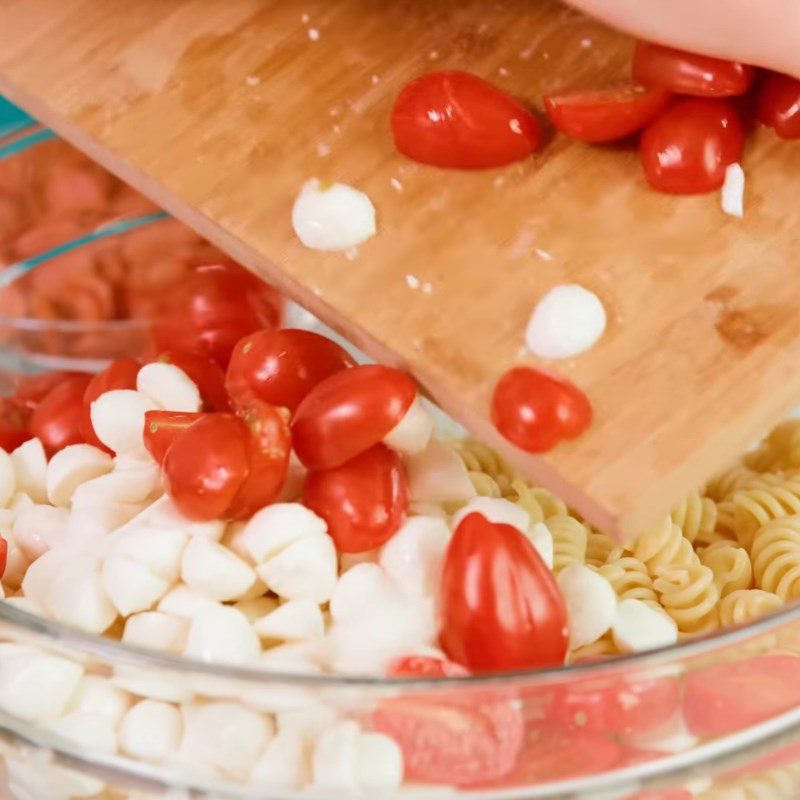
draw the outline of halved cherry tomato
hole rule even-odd
[[[93,377],[87,386],[83,400],[83,408],[81,420],[81,431],[84,441],[110,453],[111,451],[100,442],[95,433],[91,423],[91,403],[101,395],[109,391],[125,389],[135,389],[138,372],[141,366],[134,358],[120,358],[111,363],[108,367]]]
[[[417,391],[413,380],[406,374],[385,365],[362,365],[335,373],[314,387],[297,408],[291,425],[294,448],[300,460],[310,469],[328,469],[339,466],[379,443],[403,417],[414,401]]]
[[[5,572],[7,566],[8,548],[8,542],[4,537],[0,537],[0,578],[2,578]]]
[[[758,101],[758,120],[764,124],[774,129],[778,136],[784,139],[795,139],[800,138],[800,80],[784,75],[776,73],[771,73],[760,87]]]
[[[163,470],[167,492],[183,515],[193,520],[208,520],[225,518],[232,503],[248,476],[249,464],[249,438],[246,424],[231,414],[215,413],[204,415],[177,437],[168,450],[163,465]]]
[[[388,678],[437,678],[466,676],[470,673],[464,667],[444,659],[427,656],[408,656],[394,659],[387,668]]]
[[[500,779],[513,769],[523,740],[524,726],[514,694],[497,691],[465,688],[428,694],[409,694],[381,701],[373,713],[373,725],[376,730],[390,736],[402,749],[406,779],[425,782],[442,783],[467,787]]]
[[[552,449],[560,440],[575,438],[585,431],[591,423],[592,415],[591,405],[585,395],[573,385],[559,380],[532,368],[518,367],[509,371],[497,382],[492,401],[492,419],[496,428],[506,439],[527,452],[542,452]]]
[[[146,411],[143,435],[145,446],[159,465],[163,465],[164,459],[169,448],[176,438],[195,422],[205,415],[201,412],[178,412],[159,410]]]
[[[633,64],[633,80],[646,87],[665,89],[679,94],[709,97],[721,97],[742,95],[747,92],[755,76],[755,69],[751,66],[737,62],[697,54],[649,42],[638,41],[634,55]]]
[[[288,412],[257,399],[252,399],[243,407],[239,409],[239,415],[247,427],[249,436],[249,474],[229,509],[229,516],[234,519],[246,519],[275,499],[283,486],[287,475],[291,448],[291,436],[288,423]]]
[[[439,593],[440,621],[440,645],[449,658],[475,672],[511,671],[564,664],[568,643],[567,614],[563,599],[551,572],[528,539],[514,526],[490,522],[480,513],[470,513],[459,523],[446,552]]]
[[[14,400],[20,405],[33,410],[54,387],[66,379],[81,373],[62,371],[55,371],[32,376],[27,376],[20,379],[15,388],[13,395]]]
[[[742,730],[800,705],[800,658],[786,654],[769,654],[734,662],[715,665],[690,673],[685,677],[683,711],[688,728],[699,737],[711,737]]]
[[[30,433],[41,440],[46,452],[51,455],[71,444],[83,443],[85,439],[82,432],[82,422],[84,411],[84,395],[92,378],[89,374],[76,374],[66,379],[53,388],[41,401],[31,415],[29,426]]]
[[[568,136],[582,141],[595,143],[613,141],[633,134],[652,121],[669,103],[671,95],[664,90],[647,90],[637,86],[622,87],[624,88],[569,93],[544,97],[544,104],[548,117],[558,130]]]
[[[234,405],[255,397],[273,405],[287,408],[292,412],[316,385],[333,374],[356,365],[354,359],[339,345],[328,338],[312,332],[298,329],[282,329],[271,331],[259,331],[240,340],[234,350],[227,370],[225,385]]]
[[[745,138],[741,119],[735,107],[727,101],[696,98],[679,100],[669,108],[644,131],[640,144],[640,157],[646,178],[652,187],[663,192],[677,194],[693,194],[718,190],[723,184],[727,167],[741,159]]]
[[[660,725],[680,707],[681,700],[679,680],[674,677],[666,676],[647,680],[634,678],[629,680],[601,678],[570,682],[559,691],[550,712],[551,718],[560,723],[598,732],[619,734],[642,733]]]
[[[169,350],[159,354],[156,360],[175,365],[185,372],[198,387],[206,411],[227,411],[231,409],[225,386],[225,374],[217,363],[203,354],[173,350]]]
[[[31,413],[30,409],[20,405],[10,398],[4,396],[0,401],[0,448],[9,453],[32,437],[28,427]]]
[[[544,724],[527,726],[522,748],[513,771],[502,780],[496,783],[495,787],[533,786],[537,784],[601,773],[615,767],[620,757],[621,749],[619,744],[603,735],[573,727],[563,727]]]
[[[169,301],[167,313],[154,325],[154,338],[159,348],[204,353],[224,369],[227,365],[233,348],[242,337],[262,328],[273,329],[280,323],[282,308],[281,296],[271,287],[238,265],[225,263],[198,268]]]
[[[391,123],[395,144],[399,152],[416,161],[440,167],[469,169],[498,167],[526,158],[538,148],[540,141],[539,126],[531,112],[511,96],[476,75],[458,71],[442,71],[424,75],[406,85],[398,96],[392,112]]]
[[[368,551],[383,544],[398,530],[405,518],[408,505],[408,490],[406,474],[402,463],[396,454],[383,445],[376,445],[342,465],[333,469],[308,472],[304,488],[304,503],[326,521],[329,533],[340,552],[353,553]]]

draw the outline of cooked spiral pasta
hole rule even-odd
[[[794,800],[797,796],[797,790],[800,783],[800,768],[794,764],[790,766],[778,767],[763,772],[741,775],[735,778],[724,781],[697,795],[695,800]]]
[[[578,661],[612,657],[621,654],[613,639],[610,632],[608,632],[595,642],[583,646],[574,650],[569,653],[569,662],[574,663]]]
[[[532,486],[519,478],[515,478],[511,483],[507,498],[527,511],[532,524],[544,521],[553,515],[568,515],[567,505],[543,488]]]
[[[684,537],[693,543],[701,536],[706,537],[712,535],[716,527],[717,515],[717,506],[711,499],[701,496],[699,492],[692,492],[683,501],[674,507],[671,513],[672,521],[681,528]]]
[[[637,540],[633,549],[633,556],[644,563],[652,574],[660,567],[668,565],[681,566],[687,566],[699,563],[698,557],[691,544],[683,535],[680,529],[668,515],[658,523],[640,535]]]
[[[698,563],[685,566],[662,566],[657,568],[654,586],[663,607],[677,625],[679,632],[686,634],[698,634],[708,632],[717,628],[719,624],[719,594],[714,583],[714,575],[710,569]]]
[[[606,535],[600,532],[590,530],[587,537],[586,562],[589,566],[599,567],[605,563],[611,553],[618,549],[618,544],[612,539]]]
[[[753,541],[753,537],[760,527],[772,520],[794,514],[800,513],[800,480],[778,480],[759,480],[736,492],[732,498],[736,507],[735,526],[736,536],[745,547],[749,547]]]
[[[490,448],[474,439],[468,437],[451,442],[453,448],[462,460],[466,467],[477,493],[484,496],[499,497],[505,496],[509,493],[514,475],[513,469]]]
[[[700,552],[700,560],[703,565],[709,567],[714,575],[714,581],[722,599],[732,592],[749,589],[752,585],[753,579],[753,571],[749,555],[746,550],[736,543],[727,541],[722,541],[709,545]]]
[[[757,531],[754,537],[751,552],[751,556],[756,585],[765,591],[774,593],[784,601],[800,598],[800,515],[794,515],[769,522]]]
[[[578,520],[566,514],[559,514],[547,518],[546,524],[553,538],[554,553],[553,566],[554,572],[558,573],[567,566],[576,563],[581,564],[585,562],[587,553],[588,529]]]
[[[720,622],[723,626],[738,625],[750,622],[778,609],[783,605],[782,599],[775,594],[758,589],[741,589],[731,593],[721,600],[719,609],[720,615]]]
[[[621,551],[614,551],[605,564],[597,568],[597,572],[608,580],[620,600],[629,599],[636,599],[661,608],[653,585],[653,581],[644,563],[632,556],[626,555]]]
[[[745,454],[742,459],[745,466],[759,473],[771,472],[779,470],[784,462],[780,451],[767,441],[761,444],[756,448]]]
[[[713,477],[706,486],[705,493],[708,497],[716,502],[721,502],[729,498],[733,493],[741,488],[754,477],[758,474],[740,462],[738,462]]]

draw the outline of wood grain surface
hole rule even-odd
[[[632,533],[729,461],[800,400],[800,180],[800,149],[759,130],[748,145],[746,215],[742,221],[722,214],[717,195],[676,199],[647,190],[633,150],[589,147],[555,138],[534,158],[508,168],[475,173],[446,172],[412,163],[395,154],[387,125],[393,99],[407,80],[431,69],[462,68],[483,76],[539,108],[542,94],[562,88],[604,85],[627,76],[632,42],[547,0],[207,0],[4,0],[0,5],[0,90],[379,358],[409,368],[443,408],[605,529]],[[514,364],[536,362],[522,352],[524,327],[535,302],[550,286],[575,281],[597,292],[610,312],[608,333],[596,348],[574,360],[547,365],[585,389],[597,415],[591,432],[541,458],[529,457],[504,443],[487,419],[488,401],[498,375]],[[311,176],[344,181],[367,191],[379,211],[379,234],[354,254],[322,254],[304,249],[292,234],[289,209],[301,184]]]

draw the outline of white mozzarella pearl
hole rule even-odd
[[[359,724],[350,719],[336,724],[324,732],[317,741],[313,753],[312,766],[314,787],[326,791],[354,793],[358,792],[358,743],[361,733]]]
[[[290,545],[303,538],[327,533],[327,524],[312,511],[299,503],[281,503],[268,506],[256,513],[245,526],[240,535],[241,545],[250,555],[256,564],[263,563],[266,559],[279,553]]]
[[[251,567],[227,548],[212,540],[201,537],[193,537],[185,548],[182,558],[181,575],[183,582],[197,593],[218,601],[226,601],[241,598],[253,585],[256,580],[256,573]]]
[[[114,533],[113,553],[137,562],[159,577],[171,583],[177,580],[180,574],[182,557],[189,538],[186,533],[176,528],[152,527],[144,527],[137,530]]]
[[[312,745],[324,731],[339,721],[339,714],[333,707],[317,702],[305,706],[276,712],[276,722],[279,733],[291,733],[299,735],[303,741]]]
[[[362,733],[358,739],[356,747],[356,764],[357,782],[361,791],[366,793],[377,792],[385,792],[397,790],[402,785],[404,766],[402,753],[396,742],[388,736],[378,733]]]
[[[344,623],[359,619],[370,614],[381,614],[386,605],[398,603],[401,599],[398,588],[379,564],[364,563],[352,567],[340,577],[330,599],[330,610],[333,620],[337,623]]]
[[[27,441],[15,449],[10,456],[14,466],[16,490],[25,493],[34,503],[47,503],[47,458],[41,440],[34,438]]]
[[[114,725],[107,717],[101,715],[83,712],[77,712],[66,715],[43,725],[48,729],[71,743],[89,751],[108,754],[116,752],[117,746],[117,737]]]
[[[122,641],[127,644],[164,651],[175,654],[180,654],[185,648],[189,624],[187,619],[178,616],[156,611],[157,612],[143,612],[130,616],[126,621],[122,637]]]
[[[338,568],[335,547],[331,538],[323,534],[302,537],[256,568],[258,575],[269,588],[281,597],[289,600],[306,598],[318,603],[326,602],[330,597],[336,584]]]
[[[180,412],[199,412],[202,406],[202,401],[198,387],[184,371],[175,365],[163,362],[154,362],[144,365],[138,372],[136,384],[137,391],[143,394],[161,408],[166,410]]]
[[[149,457],[144,444],[143,435],[146,411],[158,409],[157,404],[144,394],[133,390],[113,390],[103,394],[90,404],[91,423],[98,438],[104,445],[117,454],[135,455],[144,458]]]
[[[598,640],[613,625],[617,607],[617,598],[613,588],[606,579],[583,564],[571,564],[560,572],[557,581],[567,608],[570,632],[570,647],[575,649]]]
[[[272,791],[297,791],[303,788],[309,779],[309,767],[306,756],[304,742],[298,734],[290,731],[280,731],[268,743],[263,754],[256,763],[250,777],[252,783],[263,786]]]
[[[198,611],[191,622],[184,655],[205,661],[238,664],[242,664],[255,660],[261,650],[257,634],[245,616],[234,608],[223,606],[216,606]]]
[[[194,697],[194,690],[184,675],[177,674],[151,669],[144,669],[127,666],[116,666],[111,680],[113,684],[139,697],[177,703],[189,702]]]
[[[548,527],[543,523],[537,523],[533,527],[528,535],[529,539],[547,567],[553,569],[554,549],[554,542],[553,537]]]
[[[518,505],[502,498],[477,497],[458,510],[453,516],[452,521],[453,529],[457,528],[461,521],[471,513],[478,513],[482,515],[489,521],[496,524],[506,524],[518,528],[522,533],[527,533],[530,526],[530,519],[528,513]]]
[[[173,529],[178,530],[189,536],[203,536],[216,540],[221,538],[225,528],[225,523],[220,520],[213,520],[200,522],[187,519],[179,511],[172,500],[167,495],[163,495],[145,508],[136,516],[130,519],[120,532],[137,531],[145,527],[161,529]]]
[[[121,751],[128,756],[152,763],[160,763],[175,755],[180,745],[183,724],[180,712],[174,705],[160,701],[147,699],[139,702],[130,709],[123,719],[120,727],[119,740]]]
[[[158,603],[157,610],[191,620],[202,610],[210,608],[215,608],[219,605],[209,598],[198,594],[184,584],[178,584],[166,594]]]
[[[71,547],[102,556],[109,552],[112,541],[106,535],[117,530],[142,510],[141,504],[119,503],[96,505],[92,503],[78,507],[72,506],[66,534],[66,541]]]
[[[465,502],[475,497],[476,493],[464,462],[454,450],[436,438],[432,438],[424,451],[418,454],[406,457],[405,461],[410,499],[415,503]]]
[[[324,632],[324,622],[322,612],[317,604],[306,599],[288,601],[254,623],[255,630],[263,639],[296,640],[318,639],[322,637]]]
[[[33,505],[20,510],[17,514],[13,524],[13,537],[16,543],[22,550],[29,561],[33,561],[55,546],[63,542],[66,534],[69,517],[69,513],[66,509],[58,508],[48,505]]]
[[[243,613],[252,624],[274,611],[279,606],[279,602],[276,598],[270,597],[259,597],[241,600],[233,604],[233,607]]]
[[[383,439],[383,443],[390,448],[400,453],[411,455],[419,454],[425,451],[432,436],[434,428],[433,418],[417,395],[401,419]]]
[[[130,462],[122,467],[116,467],[112,471],[82,483],[76,488],[72,495],[72,508],[93,507],[121,503],[141,503],[149,501],[152,494],[160,488],[161,473],[157,464],[150,462]]]
[[[95,675],[86,675],[81,680],[69,704],[69,711],[100,716],[108,719],[113,727],[117,726],[131,705],[132,699],[129,693],[115,686],[106,678]]]
[[[77,487],[88,481],[110,472],[113,468],[113,460],[109,455],[100,449],[87,444],[74,444],[66,447],[54,455],[47,466],[46,479],[47,494],[50,503],[57,506],[68,506]]]
[[[382,549],[380,557],[380,564],[390,579],[405,593],[411,595],[431,595],[436,592],[439,582],[444,556],[450,537],[450,531],[444,519],[434,517],[419,516],[408,518],[404,524]]]
[[[102,571],[103,585],[108,596],[121,615],[125,616],[152,608],[163,597],[170,587],[169,582],[152,573],[148,568],[128,558],[117,555],[113,555],[104,560]]]
[[[4,450],[0,449],[0,507],[5,508],[11,501],[17,489],[17,481],[13,458]]]
[[[30,565],[30,561],[14,538],[12,532],[7,532],[4,537],[8,546],[5,571],[2,576],[2,582],[5,587],[13,591],[19,589]]]
[[[700,742],[699,738],[690,732],[686,725],[682,710],[678,709],[660,725],[643,733],[639,733],[625,738],[629,743],[638,748],[648,750],[656,750],[661,752],[674,753],[684,752],[693,748]]]
[[[323,184],[315,178],[305,183],[295,201],[292,211],[292,222],[294,230],[303,245],[312,249],[326,251],[347,250],[360,244],[376,234],[375,208],[367,195],[351,186],[340,183]]]
[[[677,624],[666,613],[658,611],[640,600],[628,598],[619,602],[617,608],[612,630],[614,641],[622,653],[638,652],[676,644],[678,640]]]

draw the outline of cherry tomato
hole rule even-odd
[[[208,520],[225,518],[230,507],[248,476],[249,464],[249,439],[246,425],[234,415],[222,413],[204,415],[177,437],[167,451],[163,466],[166,490],[182,514],[193,520]]]
[[[640,143],[640,157],[646,178],[652,187],[663,192],[677,194],[705,193],[719,189],[723,184],[727,167],[741,159],[745,138],[741,119],[735,107],[727,101],[696,98],[679,100],[669,108],[644,131]]]
[[[784,75],[776,73],[770,73],[759,90],[758,107],[757,115],[760,122],[774,129],[778,136],[784,139],[795,139],[800,138],[800,80]]]
[[[668,92],[660,90],[649,91],[637,86],[588,92],[578,92],[544,97],[544,104],[547,115],[557,130],[572,138],[593,143],[612,141],[631,135],[645,126],[667,107],[671,97]]]
[[[460,522],[447,549],[440,586],[440,645],[449,658],[475,672],[511,671],[564,664],[568,643],[567,614],[563,599],[551,572],[528,539],[517,529],[509,525],[490,522],[480,513],[471,513]]]
[[[673,754],[665,751],[649,750],[628,746],[624,748],[617,766],[622,767],[632,766],[652,761],[671,756]]]
[[[399,746],[403,754],[406,779],[424,782],[454,784],[466,787],[500,779],[513,768],[523,740],[524,724],[513,694],[474,689],[452,690],[434,694],[409,694],[381,701],[373,713],[374,729],[391,737]]]
[[[547,782],[597,774],[615,768],[620,757],[621,749],[618,743],[598,733],[572,727],[563,727],[543,724],[528,726],[525,731],[524,742],[514,770],[500,782],[496,783],[495,787],[529,786]]]
[[[87,387],[92,379],[90,375],[76,374],[63,381],[52,389],[38,405],[31,415],[29,426],[30,434],[40,439],[48,455],[52,455],[67,446],[85,442],[81,427],[84,406],[83,401]]]
[[[228,511],[232,519],[246,519],[265,506],[274,501],[283,486],[287,475],[291,448],[291,436],[288,423],[288,413],[281,409],[254,398],[238,412],[249,431],[249,474]]]
[[[592,410],[589,401],[581,391],[569,383],[563,382],[532,368],[520,367],[511,370],[501,377],[495,389],[492,402],[492,417],[495,427],[504,437],[523,450],[536,453],[552,449],[560,440],[575,438],[585,431],[592,422]]]
[[[416,396],[416,386],[411,378],[398,370],[382,365],[362,365],[335,373],[314,387],[297,408],[292,423],[293,445],[300,460],[310,469],[327,469],[339,466],[380,442],[405,415]]]
[[[163,465],[164,459],[169,448],[176,438],[195,422],[204,416],[204,413],[192,412],[178,412],[159,410],[146,411],[143,436],[145,446],[159,465]]]
[[[154,337],[159,348],[203,353],[225,369],[234,346],[242,337],[262,328],[271,329],[277,327],[281,320],[282,300],[275,290],[238,265],[226,263],[198,268],[168,302],[168,309],[162,318],[155,322]]]
[[[511,96],[476,75],[457,71],[444,71],[426,74],[406,85],[398,96],[392,112],[391,123],[395,145],[400,152],[415,161],[440,167],[469,169],[498,167],[526,158],[537,149],[540,143],[539,127],[532,113]]]
[[[227,371],[225,385],[233,403],[246,401],[253,396],[273,405],[287,408],[292,412],[317,384],[336,373],[356,365],[351,356],[340,346],[324,336],[308,331],[296,329],[282,329],[273,331],[259,331],[239,341],[234,350]]]
[[[83,409],[81,419],[81,431],[84,441],[106,451],[111,452],[97,437],[91,423],[91,403],[101,395],[109,391],[125,389],[135,389],[137,376],[141,365],[135,360],[131,358],[122,358],[114,361],[105,369],[93,377],[87,386],[83,401]]]
[[[4,396],[0,401],[0,448],[10,453],[32,437],[28,427],[31,413],[30,409],[20,405],[10,398]]]
[[[408,490],[405,470],[398,456],[383,445],[377,445],[340,466],[329,470],[308,472],[304,487],[304,503],[326,521],[329,533],[340,552],[355,553],[371,550],[385,543],[399,528],[404,520],[408,505]]]
[[[231,409],[225,386],[225,377],[224,373],[218,364],[206,356],[201,354],[182,351],[168,350],[158,355],[156,360],[175,365],[185,372],[197,386],[201,396],[205,410],[210,411],[227,411]]]
[[[5,572],[7,566],[8,550],[8,543],[6,539],[0,536],[0,578],[2,578]]]
[[[684,680],[684,696],[683,711],[688,728],[696,735],[704,738],[717,736],[742,730],[800,705],[800,658],[786,654],[769,654],[734,662],[711,666],[688,674]]]
[[[643,733],[661,724],[679,709],[681,700],[679,681],[673,676],[648,680],[636,679],[627,680],[621,679],[613,681],[607,678],[573,681],[558,692],[551,711],[551,719],[566,725],[574,725],[590,731],[619,734]]]
[[[646,87],[665,89],[679,94],[709,97],[721,97],[742,95],[748,91],[755,76],[755,69],[751,66],[740,63],[684,51],[649,42],[639,41],[636,47],[633,62],[633,80]]]
[[[458,664],[439,658],[424,656],[408,656],[394,659],[387,668],[388,677],[395,678],[437,678],[466,676],[470,673]]]
[[[18,382],[13,395],[14,400],[20,405],[32,410],[37,406],[52,389],[66,379],[74,376],[79,373],[64,371],[57,371],[44,373],[37,375],[24,377]]]

